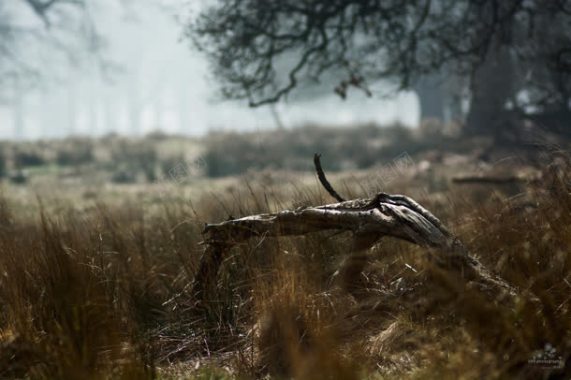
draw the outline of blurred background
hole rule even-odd
[[[2,54],[0,60],[0,139],[23,140],[77,136],[100,136],[113,133],[129,136],[138,136],[157,131],[174,134],[199,136],[213,130],[253,131],[278,127],[291,127],[312,123],[342,126],[367,123],[389,124],[398,122],[411,127],[419,124],[418,96],[412,91],[397,92],[387,83],[378,86],[372,98],[358,92],[343,103],[334,92],[332,83],[317,89],[305,89],[305,99],[294,98],[271,107],[249,108],[242,102],[225,100],[217,93],[218,83],[209,73],[207,60],[184,35],[184,24],[204,7],[205,2],[178,0],[110,0],[88,1],[81,7],[63,3],[46,12],[50,25],[27,1],[11,0],[0,3],[0,29]]]
[[[479,4],[441,0],[420,5],[416,1],[392,2],[384,6],[346,1],[337,6],[316,0],[299,7],[296,1],[264,5],[246,0],[191,1],[181,0],[13,0],[0,3],[0,174],[17,184],[35,182],[39,188],[46,188],[46,179],[62,184],[75,178],[85,185],[150,183],[171,178],[169,172],[180,164],[191,167],[192,179],[237,175],[259,170],[311,171],[311,155],[318,151],[328,157],[333,171],[369,169],[386,164],[403,152],[436,165],[455,153],[475,164],[494,161],[510,154],[533,155],[535,146],[566,146],[569,140],[571,94],[568,8],[566,3],[514,2],[503,4],[491,1]]]

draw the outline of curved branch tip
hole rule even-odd
[[[334,198],[339,202],[343,202],[346,200],[338,194],[331,185],[327,179],[321,165],[320,158],[322,154],[316,153],[314,155],[314,165],[320,182],[330,195]]]

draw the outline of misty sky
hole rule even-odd
[[[96,0],[90,9],[95,25],[108,44],[103,54],[106,59],[118,64],[116,69],[103,72],[94,57],[92,65],[85,64],[80,68],[66,70],[62,79],[45,81],[44,85],[32,91],[26,91],[18,103],[0,104],[0,138],[50,138],[71,135],[101,135],[113,132],[124,134],[142,134],[156,130],[200,136],[212,129],[257,130],[277,127],[270,108],[251,109],[243,102],[221,102],[217,96],[215,80],[209,75],[207,62],[182,36],[181,22],[193,11],[183,0],[156,1],[150,0]],[[354,123],[372,122],[386,124],[398,121],[410,126],[417,125],[419,113],[416,96],[410,93],[398,95],[393,101],[378,97],[368,98],[356,91],[351,92],[348,100],[343,101],[331,91],[310,100],[282,102],[276,106],[277,113],[287,128],[307,123],[331,125],[348,125]],[[16,128],[16,107],[22,110],[24,130]]]

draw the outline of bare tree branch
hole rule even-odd
[[[335,88],[339,95],[344,96],[348,85],[354,83],[346,78],[362,78],[362,83],[371,83],[379,79],[390,80],[400,89],[410,89],[420,78],[445,71],[473,81],[476,72],[500,50],[514,56],[514,84],[511,97],[519,102],[518,94],[523,91],[528,94],[526,112],[542,112],[547,109],[563,109],[571,115],[571,74],[567,49],[571,42],[567,1],[478,0],[398,0],[376,1],[344,0],[308,0],[301,3],[297,0],[221,0],[203,11],[200,16],[189,24],[187,34],[211,60],[214,73],[221,81],[222,94],[226,97],[246,100],[254,107],[276,102],[286,97],[305,83],[313,83],[325,78],[333,83],[346,83]]]
[[[46,27],[50,27],[50,22],[47,14],[50,9],[55,5],[67,3],[68,4],[83,5],[83,0],[50,0],[46,1],[36,0],[24,0],[32,9],[36,13],[38,17],[40,17],[46,26]]]

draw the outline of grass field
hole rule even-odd
[[[282,170],[251,172],[243,176],[211,179],[202,176],[180,182],[175,175],[152,183],[117,184],[64,180],[42,171],[26,185],[4,183],[0,212],[0,378],[57,379],[142,379],[146,378],[231,379],[276,378],[321,379],[394,379],[569,378],[571,374],[571,187],[567,155],[550,152],[534,164],[512,158],[485,165],[454,153],[434,162],[427,156],[409,156],[404,166],[393,160],[370,168],[339,172],[329,177],[344,197],[362,197],[381,191],[410,195],[443,220],[485,265],[518,289],[518,297],[509,302],[495,294],[483,294],[470,282],[433,264],[437,252],[388,238],[363,255],[349,256],[350,236],[346,234],[318,233],[296,238],[255,239],[228,252],[217,282],[217,293],[200,309],[190,290],[202,249],[202,224],[252,214],[334,202],[319,186],[313,173]],[[524,173],[529,180],[505,185],[453,185],[451,179],[457,172]]]

